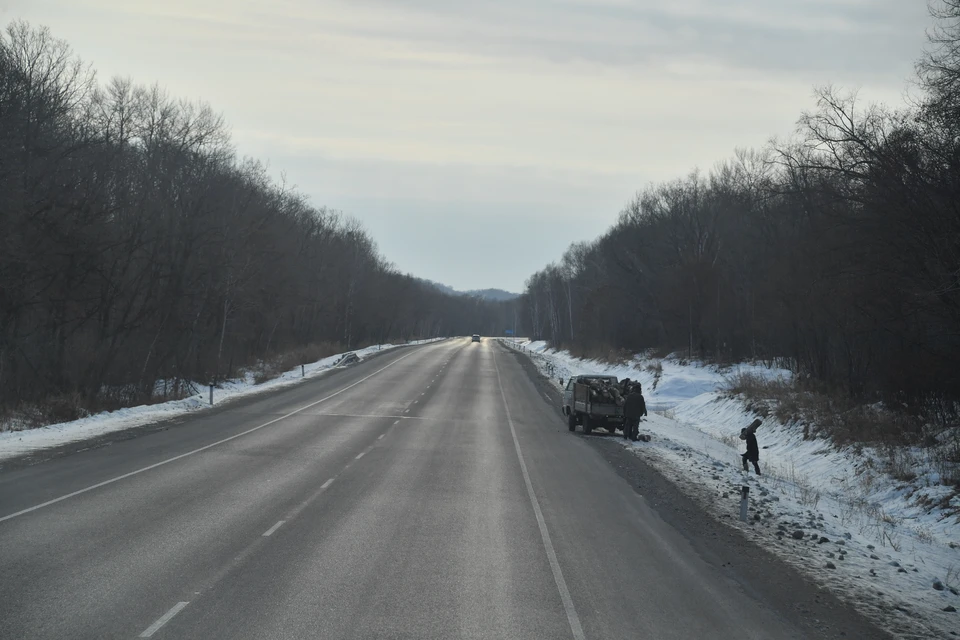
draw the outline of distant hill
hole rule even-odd
[[[509,292],[501,289],[491,288],[486,289],[466,291],[465,294],[472,297],[479,297],[487,300],[498,301],[507,301],[519,297],[519,294]]]
[[[508,301],[517,298],[520,294],[510,292],[500,289],[493,288],[463,291],[459,291],[447,285],[429,280],[420,278],[422,282],[440,291],[449,295],[476,297],[492,301]]]

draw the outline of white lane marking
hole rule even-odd
[[[407,409],[406,410],[405,408],[404,413],[408,413],[409,412],[409,408]]]
[[[327,488],[334,482],[335,478],[331,478],[321,485],[320,489],[325,489]]]
[[[396,425],[400,423],[401,421],[401,419],[396,420],[393,424],[394,425]]]
[[[400,361],[418,352],[414,351],[395,360],[389,364],[354,383],[336,392],[284,415],[242,432],[193,450],[110,479],[95,484],[5,516],[0,517],[1,522],[38,510],[62,501],[159,467],[217,446],[249,434],[306,410],[339,395],[371,378]]]
[[[272,535],[280,526],[284,524],[285,520],[280,520],[268,530],[262,534],[262,537],[268,537]]]
[[[381,440],[384,436],[386,434],[380,434],[382,435],[378,436],[377,440]],[[396,424],[395,422],[394,424]]]
[[[364,456],[366,452],[364,452],[366,451],[362,452],[355,457],[355,460],[358,460]]]
[[[564,607],[571,630],[575,640],[585,640],[584,632],[566,583],[537,498],[534,492],[528,471],[525,462],[502,384],[500,371],[494,354],[494,361],[497,374],[499,388],[504,405],[509,426],[529,498],[533,508],[551,569]]]
[[[150,637],[189,604],[189,602],[179,602],[166,613],[162,616],[138,636],[141,638],[148,638]]]

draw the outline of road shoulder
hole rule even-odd
[[[814,638],[892,638],[891,634],[877,628],[850,605],[840,600],[826,589],[814,583],[770,552],[745,537],[736,529],[728,526],[710,516],[691,497],[613,437],[596,436],[586,437],[578,433],[565,436],[582,438],[595,448],[617,473],[635,492],[643,497],[651,509],[689,543],[705,562],[739,585],[750,596]],[[511,351],[543,396],[550,398],[559,422],[563,420],[559,412],[560,396],[556,389],[536,368],[533,362],[525,356]]]

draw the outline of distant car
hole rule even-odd
[[[472,342],[480,342],[481,340],[480,335],[478,334],[473,334],[472,337]]]

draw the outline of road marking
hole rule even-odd
[[[533,508],[551,569],[564,607],[571,630],[575,640],[585,640],[584,632],[566,583],[537,498],[534,491],[516,432],[505,394],[497,359],[494,351],[494,360],[499,388],[504,405],[510,430],[526,487],[529,499]]]
[[[1,522],[38,510],[68,499],[125,479],[145,472],[217,446],[249,434],[306,410],[339,395],[373,377],[404,359],[414,355],[418,351],[412,351],[354,383],[336,392],[284,415],[242,432],[204,446],[110,479],[92,485],[8,515],[0,517]]]
[[[262,537],[268,537],[272,535],[285,521],[284,520],[280,520],[268,530],[262,534]]]
[[[382,435],[378,436],[377,440],[381,440],[384,436],[386,434],[380,434]],[[393,423],[396,424],[398,423]]]
[[[190,603],[188,602],[179,602],[166,613],[140,634],[139,638],[149,638],[181,611],[184,608]]]
[[[358,460],[364,456],[366,452],[364,452],[366,451],[362,452],[355,457],[355,460]]]
[[[400,423],[401,421],[401,419],[397,419],[393,424],[394,425],[396,425]]]
[[[383,419],[396,418],[401,416],[389,414],[357,414],[335,413],[315,413],[314,416],[319,417],[334,417],[353,418],[376,419]]]
[[[321,485],[320,489],[325,489],[327,488],[334,482],[335,478],[331,478]]]

